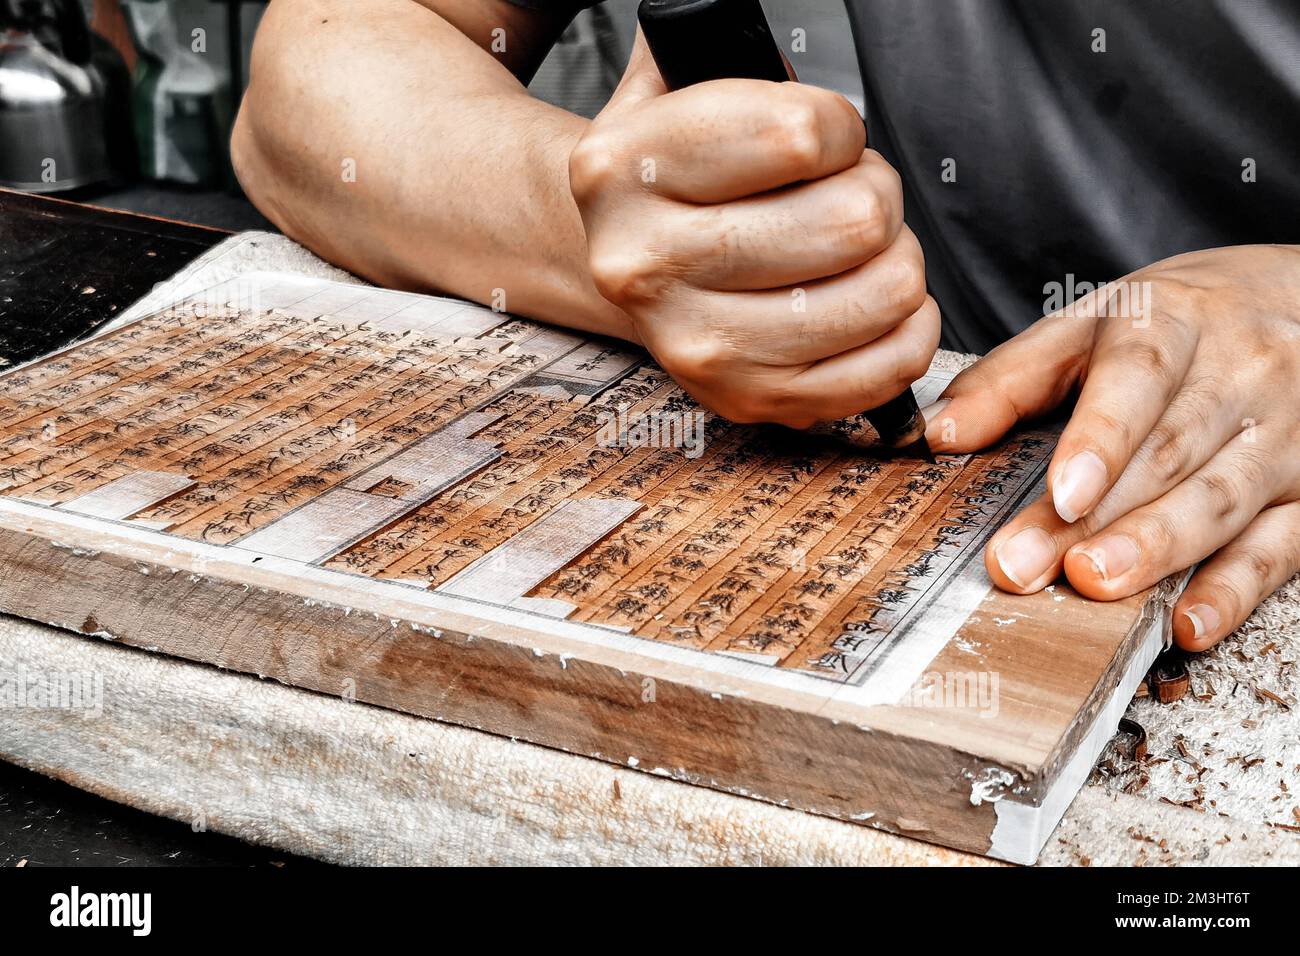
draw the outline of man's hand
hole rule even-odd
[[[1130,595],[1206,558],[1175,608],[1174,635],[1184,650],[1205,650],[1235,629],[1261,601],[1300,568],[1300,247],[1245,246],[1181,255],[1136,272],[1032,326],[956,378],[939,402],[927,410],[928,438],[935,451],[971,451],[995,442],[1017,421],[1047,413],[1077,387],[1080,396],[1048,470],[1049,494],[1024,510],[995,535],[986,553],[986,565],[997,586],[1020,594],[1041,590],[1064,571],[1073,587],[1088,598],[1110,600]]]
[[[673,377],[703,404],[732,420],[804,427],[877,407],[901,392],[927,369],[938,342],[939,312],[926,290],[920,244],[903,224],[901,183],[891,166],[865,146],[862,119],[844,97],[815,87],[750,80],[722,80],[668,93],[640,36],[620,88],[570,154],[570,184],[585,226],[591,274],[600,293],[630,316],[638,338]]]

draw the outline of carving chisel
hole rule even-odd
[[[675,90],[703,82],[726,78],[745,78],[783,82],[791,78],[758,0],[641,0],[637,15],[651,54],[669,90]],[[900,395],[865,414],[886,445],[904,455],[935,460],[924,437],[926,424],[910,387]]]

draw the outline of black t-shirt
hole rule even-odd
[[[1218,246],[1265,242],[1300,243],[1300,0],[847,0],[865,91],[870,142],[898,168],[906,188],[907,220],[924,244],[930,288],[944,312],[945,345],[982,352],[1038,319],[1057,292],[1109,280],[1174,254]],[[588,4],[517,0],[522,5],[575,9]]]

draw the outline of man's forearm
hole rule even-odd
[[[287,234],[333,262],[386,286],[451,293],[484,303],[501,302],[510,311],[567,326],[635,339],[626,315],[600,297],[589,275],[582,224],[568,188],[568,155],[587,121],[534,99],[504,66],[438,15],[410,0],[275,0],[265,16],[254,51],[250,85],[236,127],[232,149],[241,183],[258,207]]]

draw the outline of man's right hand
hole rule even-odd
[[[721,80],[668,93],[640,34],[617,93],[571,151],[570,184],[585,226],[591,274],[601,295],[630,315],[639,339],[670,374],[701,403],[735,422],[776,422],[798,428],[875,408],[904,390],[926,370],[938,344],[940,319],[935,301],[927,296],[921,247],[904,223],[900,178],[878,153],[866,149],[863,122],[851,103],[838,94],[811,86],[750,80]]]

